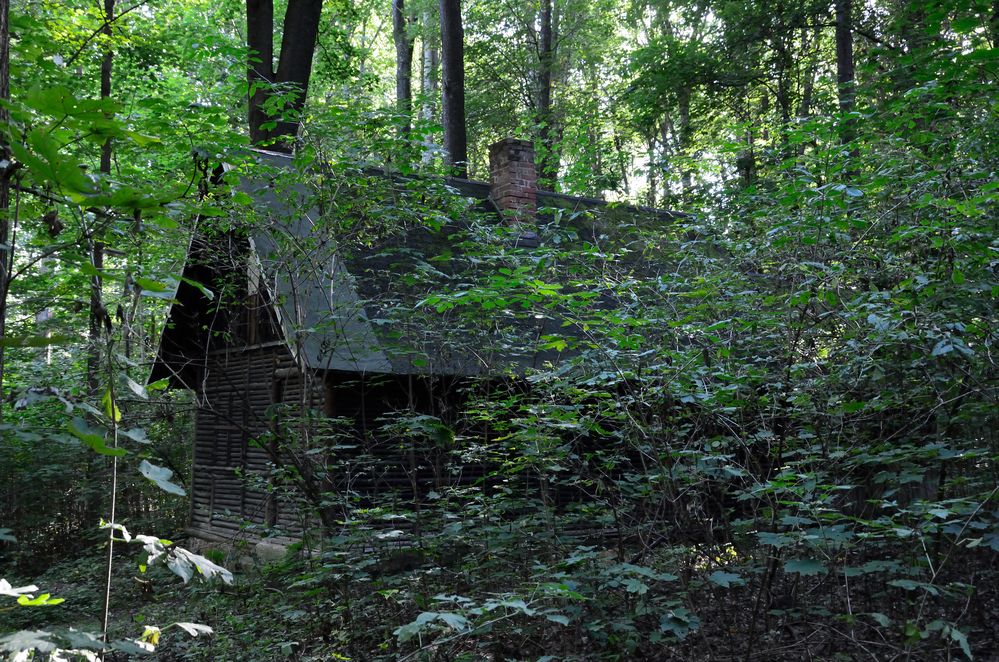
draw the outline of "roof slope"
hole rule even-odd
[[[673,213],[621,206],[599,219],[575,212],[607,204],[600,201],[548,193],[539,194],[539,205],[550,209],[538,219],[542,244],[584,246],[585,260],[573,262],[565,252],[516,247],[522,229],[500,222],[486,183],[467,180],[406,178],[373,171],[353,173],[352,186],[344,188],[344,178],[321,170],[307,180],[295,175],[296,162],[286,155],[258,151],[255,175],[239,177],[239,189],[253,201],[247,210],[250,275],[263,281],[275,309],[282,334],[304,368],[368,373],[468,375],[522,371],[561,359],[567,344],[550,340],[557,335],[586,335],[578,321],[549,305],[554,296],[572,293],[560,283],[534,279],[540,261],[549,273],[554,259],[566,274],[600,280],[600,244],[610,242],[632,242],[630,272],[640,278],[659,278],[662,261],[650,258],[650,247],[642,245],[641,223],[664,223],[675,217]],[[192,315],[173,310],[153,378],[177,369],[163,348],[177,350],[176,336]],[[590,303],[609,310],[619,305],[608,286]],[[194,289],[182,281],[177,299],[190,308]]]

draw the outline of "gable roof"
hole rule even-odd
[[[378,210],[365,209],[366,225],[348,239],[337,219],[355,212],[341,191],[337,198],[306,185],[300,177],[289,183],[281,179],[296,168],[292,156],[255,150],[256,163],[265,174],[239,177],[238,189],[252,199],[252,229],[244,240],[225,237],[225,241],[244,241],[250,279],[260,279],[268,294],[283,338],[304,369],[399,374],[473,375],[518,372],[562,359],[566,348],[542,340],[557,334],[581,334],[580,328],[557,313],[525,307],[525,300],[485,302],[482,307],[493,312],[488,317],[460,314],[439,301],[443,292],[454,299],[482,296],[485,284],[520,260],[532,261],[534,250],[516,246],[523,229],[497,222],[499,210],[491,198],[489,183],[459,179],[414,179],[369,170],[369,177],[401,192],[422,192],[429,186],[467,200],[467,212],[379,227]],[[212,314],[212,306],[190,281],[205,282],[217,276],[207,252],[211,240],[198,228],[150,379],[171,377],[175,385],[192,385],[193,373],[185,369],[205,350],[192,340],[191,325],[203,325]],[[606,240],[608,230],[626,235],[606,219],[601,223],[578,211],[609,206],[603,201],[538,191],[538,206],[555,211],[537,217],[541,244],[565,238],[580,245],[597,245]],[[637,217],[653,223],[669,222],[680,214],[618,204],[614,210],[632,226]],[[632,267],[638,277],[657,278],[663,264],[637,249]],[[604,296],[599,306],[614,307],[613,297]],[[480,249],[491,240],[497,251]]]

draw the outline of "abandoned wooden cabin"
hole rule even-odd
[[[460,242],[477,242],[476,236],[462,236],[454,218],[431,222],[403,220],[372,240],[382,225],[375,199],[384,193],[404,208],[398,197],[412,191],[426,204],[426,182],[373,175],[381,194],[351,195],[284,181],[297,168],[291,156],[258,151],[254,154],[265,175],[239,176],[238,190],[247,204],[247,219],[212,224],[204,219],[196,232],[150,379],[168,378],[172,386],[194,390],[197,402],[190,517],[191,533],[207,538],[257,537],[272,529],[292,538],[303,532],[303,513],[295,496],[273,488],[273,475],[284,465],[297,472],[313,505],[323,498],[319,492],[340,492],[362,502],[368,495],[394,493],[410,499],[444,484],[470,484],[482,475],[472,465],[442,476],[442,466],[411,443],[401,444],[388,418],[393,412],[410,412],[410,428],[460,415],[460,403],[470,385],[564,360],[564,354],[538,340],[564,331],[562,321],[550,315],[516,315],[496,309],[496,320],[467,319],[426,302],[437,292],[467,287],[496,266],[488,260],[470,258]],[[546,241],[545,229],[535,223],[538,208],[585,209],[603,202],[539,191],[531,143],[506,138],[490,149],[491,182],[442,179],[442,200],[464,200],[470,210],[512,228],[509,242],[526,252]],[[298,443],[327,449],[304,467],[275,441],[283,407],[297,413]],[[363,467],[347,461],[361,451],[375,460]],[[672,217],[670,213],[628,208],[631,213],[654,213],[660,222]],[[340,222],[345,214],[368,219],[352,225]],[[577,235],[599,230],[585,225],[573,229]],[[322,419],[338,421],[336,426],[323,427]],[[350,204],[363,197],[364,210]]]

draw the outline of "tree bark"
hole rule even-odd
[[[430,11],[425,11],[422,18],[423,23],[422,54],[421,91],[424,101],[421,110],[421,120],[428,121],[433,118],[435,111],[434,99],[438,96],[438,72],[440,57],[440,53],[435,43],[429,38],[432,33],[431,26],[431,15]]]
[[[853,52],[852,11],[852,0],[836,0],[835,5],[836,14],[835,24],[836,57],[838,92],[838,99],[841,112],[845,114],[852,111],[854,103],[854,84],[855,72]],[[852,130],[845,130],[843,136],[843,143],[849,142],[848,138],[852,139]],[[850,121],[845,126],[849,129]]]
[[[442,51],[442,122],[444,130],[444,145],[447,156],[447,162],[456,176],[464,178],[468,175],[467,163],[468,159],[467,136],[464,103],[465,92],[464,85],[463,29],[460,0],[440,0],[440,12]]]
[[[404,136],[409,134],[411,127],[412,105],[412,77],[414,46],[415,38],[409,34],[408,26],[410,22],[407,16],[403,0],[392,0],[393,37],[396,55],[396,94],[397,108],[401,116],[400,133]]]
[[[250,51],[248,63],[249,102],[248,121],[251,142],[255,144],[269,144],[272,149],[291,151],[291,143],[298,132],[300,114],[305,105],[322,9],[322,0],[289,0],[285,14],[280,52],[276,70],[274,66],[274,11],[273,0],[247,0],[247,40]],[[281,107],[268,108],[268,103],[280,95],[289,94],[289,100]]]
[[[96,271],[91,277],[90,290],[89,331],[89,343],[87,367],[87,384],[91,396],[96,396],[99,389],[102,354],[102,339],[105,319],[107,315],[103,300],[103,279],[100,272],[103,267],[104,255],[104,245],[100,238],[91,233],[90,239],[91,262]],[[100,99],[107,99],[111,97],[114,52],[112,46],[108,43],[103,54],[100,76]],[[109,136],[101,146],[99,171],[106,179],[111,175],[112,155],[112,142]],[[103,36],[110,41],[113,34],[111,25],[114,19],[115,0],[103,0],[104,18]]]
[[[681,186],[684,194],[689,194],[692,189],[692,175],[689,164],[687,151],[690,145],[691,127],[690,114],[691,92],[689,87],[685,87],[678,91],[678,112],[679,118],[678,137],[678,150],[681,166]]]
[[[539,63],[537,80],[538,88],[537,114],[542,151],[539,166],[539,188],[553,190],[558,177],[558,156],[556,152],[554,118],[552,110],[553,102],[553,74],[555,54],[555,32],[552,0],[543,0],[541,5],[540,20],[540,31],[538,45],[538,55]]]
[[[0,264],[0,338],[6,338],[7,303],[9,290],[13,248],[10,244],[10,180],[13,175],[11,156],[6,129],[9,125],[10,117],[6,103],[9,99],[9,49],[10,41],[9,18],[9,0],[0,0],[0,125],[2,144],[0,144],[0,172],[0,248]],[[0,423],[3,419],[5,356],[4,345],[0,343]]]
[[[851,9],[852,0],[836,0],[836,45],[837,67],[837,81],[839,85],[839,102],[842,109],[852,108],[853,100],[852,86],[855,74],[853,56]]]
[[[650,132],[646,139],[648,154],[648,173],[647,177],[648,183],[648,189],[646,203],[649,207],[654,208],[657,206],[657,198],[658,174],[659,168],[655,146],[656,144],[654,132]]]

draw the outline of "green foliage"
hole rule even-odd
[[[399,118],[383,98],[384,43],[365,22],[383,7],[331,4],[296,166],[310,176],[276,174],[277,195],[313,192],[323,212],[311,237],[290,236],[246,194],[208,186],[213,167],[226,159],[234,176],[268,177],[240,156],[245,53],[237,4],[198,2],[136,8],[103,36],[100,13],[90,4],[20,5],[14,11],[11,122],[3,130],[15,162],[13,272],[5,335],[4,419],[0,428],[0,555],[20,576],[32,577],[59,558],[87,558],[50,585],[66,600],[3,580],[5,650],[105,649],[91,634],[39,626],[37,613],[57,621],[71,604],[98,604],[95,525],[108,510],[112,457],[122,462],[115,538],[144,546],[140,585],[166,575],[222,579],[223,592],[192,586],[147,605],[118,585],[143,635],[110,646],[127,655],[155,645],[179,659],[652,659],[668,648],[682,658],[984,657],[994,650],[999,513],[996,487],[997,171],[995,25],[991,6],[976,2],[876,3],[855,10],[857,75],[853,112],[840,111],[828,7],[821,3],[555,2],[562,24],[552,118],[537,116],[537,8],[473,2],[466,11],[473,171],[485,172],[485,144],[514,130],[536,137],[557,125],[562,191],[592,194],[616,191],[699,214],[666,219],[613,206],[541,209],[538,249],[516,248],[515,234],[432,177],[436,127],[431,117],[400,139]],[[192,412],[191,397],[143,385],[169,305],[182,283],[226,303],[240,286],[182,279],[180,264],[194,222],[221,231],[267,230],[284,251],[329,258],[328,236],[346,260],[378,248],[394,285],[371,324],[443,339],[412,364],[427,366],[441,354],[492,356],[523,347],[523,327],[539,319],[554,321],[531,341],[552,362],[453,388],[462,395],[432,414],[403,402],[365,436],[349,421],[275,406],[271,431],[258,441],[294,460],[244,478],[247,485],[302,504],[303,539],[286,559],[235,581],[223,565],[248,553],[239,546],[201,556],[157,536],[131,536],[126,528],[172,532],[184,525]],[[104,311],[99,375],[87,369],[86,310],[95,282]],[[411,459],[394,467],[406,478],[374,493],[359,492],[349,480],[386,474],[386,449]],[[208,624],[174,623],[194,638],[158,642],[164,624],[190,601]],[[105,48],[116,50],[115,95],[95,99],[95,76]],[[111,138],[116,154],[112,173],[97,174],[98,148]],[[435,238],[424,253],[399,242],[413,230]],[[246,535],[288,533],[248,522]],[[95,242],[108,248],[103,265],[92,261]]]

